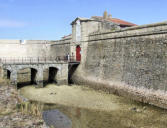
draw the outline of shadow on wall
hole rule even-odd
[[[74,80],[73,82],[72,77],[76,70],[77,69],[78,65],[69,65],[68,79],[68,83],[70,84],[74,84]]]
[[[44,86],[50,83],[55,83],[56,85],[57,81],[57,75],[58,69],[54,67],[49,67],[49,69],[44,70],[43,74],[44,78]]]
[[[11,73],[8,69],[7,72],[7,79],[10,80]]]
[[[37,84],[36,79],[37,74],[37,70],[32,68],[24,68],[26,69],[22,69],[17,72],[17,77],[18,79],[17,80],[18,84],[17,82],[17,87],[18,89],[28,85],[33,85],[31,84],[36,85]]]

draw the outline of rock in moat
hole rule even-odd
[[[72,128],[72,123],[70,119],[64,114],[58,110],[47,110],[49,111],[44,111],[42,115],[45,123],[47,127],[48,126],[55,128]]]

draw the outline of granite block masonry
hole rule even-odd
[[[77,84],[84,85],[86,84],[91,86],[91,87],[95,86],[102,89],[106,88],[112,92],[137,100],[155,105],[163,108],[167,108],[167,48],[167,22],[145,25],[134,27],[115,29],[105,29],[106,27],[101,27],[100,23],[93,20],[88,20],[82,19],[77,30],[77,25],[74,21],[72,32],[72,34],[63,40],[57,41],[49,41],[46,43],[44,43],[48,41],[30,41],[26,44],[19,44],[18,41],[7,41],[8,43],[4,41],[0,41],[0,43],[2,50],[0,50],[0,56],[11,57],[20,57],[20,55],[35,57],[42,56],[40,57],[57,56],[62,56],[68,53],[76,55],[76,46],[80,45],[81,49],[81,60],[80,64],[77,68],[72,77],[72,81]],[[9,65],[5,67],[7,70],[11,71],[11,82],[15,85],[17,82],[17,71],[22,68],[27,67],[32,68],[38,71],[36,77],[36,81],[39,85],[43,79],[42,71],[43,73],[44,69],[44,65],[38,64],[40,65],[29,65],[25,66],[17,65],[13,66]],[[65,68],[58,68],[62,73],[58,72],[57,77],[58,83],[63,83],[63,81],[67,82],[68,74],[68,66],[64,64]],[[80,30],[79,41],[76,40],[77,31]],[[17,52],[16,53],[16,49],[22,49]],[[10,48],[10,52],[6,49]],[[48,68],[52,65],[48,65],[47,68]]]
[[[16,86],[17,88],[17,73],[18,71],[23,69],[28,68],[32,69],[31,76],[32,82],[34,82],[37,86],[38,87],[43,87],[43,81],[44,81],[43,77],[43,73],[45,69],[53,68],[51,69],[56,71],[54,72],[56,73],[51,73],[55,75],[51,76],[53,80],[55,80],[58,85],[67,85],[68,83],[68,63],[53,63],[49,64],[51,63],[46,64],[48,63],[42,64],[38,63],[34,63],[32,64],[3,64],[2,66],[4,70],[5,68],[5,70],[10,72],[11,74],[10,73],[10,78],[11,84]]]
[[[167,22],[163,22],[154,24],[132,27],[114,31],[104,31],[96,32],[89,34],[89,38],[86,43],[87,43],[87,50],[83,56],[82,54],[82,59],[81,63],[78,68],[73,77],[73,81],[75,81],[75,83],[84,85],[87,84],[92,87],[101,88],[101,89],[106,88],[111,92],[137,100],[155,105],[163,108],[167,108],[167,99],[166,95],[167,87],[167,28]]]

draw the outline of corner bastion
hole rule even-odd
[[[167,45],[167,22],[153,24],[127,28],[115,31],[107,31],[95,32],[89,35],[89,40],[83,43],[87,43],[87,50],[83,56],[82,54],[82,58],[86,58],[81,61],[81,63],[76,71],[73,76],[73,80],[75,83],[84,85],[87,84],[92,87],[105,90],[106,89],[110,92],[136,100],[155,105],[163,108],[167,108]]]

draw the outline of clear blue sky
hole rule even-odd
[[[167,20],[167,0],[0,0],[0,39],[47,39],[54,40],[59,39],[63,36],[71,33],[71,28],[70,23],[77,17],[86,17],[88,18],[94,15],[98,15],[99,16],[103,14],[104,10],[106,10],[111,13],[113,17],[118,18],[129,21],[138,25],[164,21]]]

